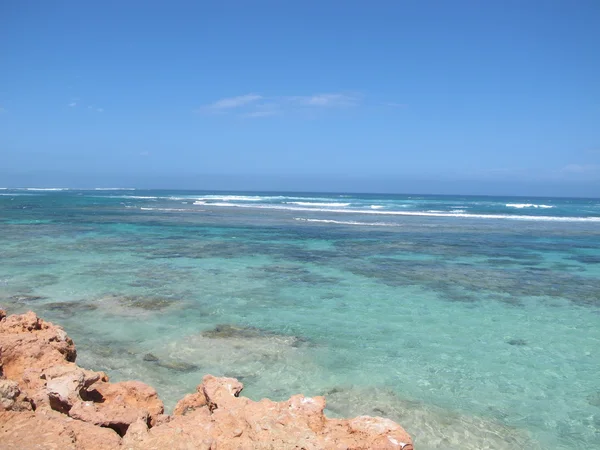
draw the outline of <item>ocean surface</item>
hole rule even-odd
[[[193,391],[205,373],[238,377],[245,385],[244,396],[282,400],[295,393],[327,396],[329,416],[378,415],[398,421],[414,436],[417,449],[600,449],[600,199],[385,195],[164,191],[121,189],[73,190],[1,189],[0,194],[0,306],[12,313],[33,310],[48,320],[61,324],[77,344],[79,365],[108,372],[112,380],[140,379],[155,387],[170,409],[183,394]]]

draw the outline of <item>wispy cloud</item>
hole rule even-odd
[[[259,100],[263,98],[262,96],[255,94],[248,94],[234,97],[223,98],[203,107],[203,109],[208,110],[218,111],[234,109],[242,107],[250,104]]]
[[[0,114],[5,113],[6,111],[6,109],[0,106]]]
[[[357,105],[359,100],[357,96],[339,93],[325,93],[323,94],[319,94],[308,96],[297,96],[287,97],[288,100],[299,105],[317,107],[348,107]]]
[[[264,111],[257,110],[259,111],[254,111],[246,113],[241,114],[242,117],[251,118],[259,118],[273,116],[281,114],[281,112],[277,110],[262,110]]]
[[[75,101],[72,102],[68,104],[69,107],[73,107],[77,106],[77,102],[73,102]]]
[[[212,114],[225,114],[232,113],[241,117],[250,118],[257,118],[270,117],[290,113],[297,110],[336,108],[344,108],[356,106],[360,103],[361,97],[357,95],[342,93],[323,93],[311,95],[281,96],[266,97],[258,94],[253,93],[234,97],[223,98],[201,107],[194,112],[198,112]]]

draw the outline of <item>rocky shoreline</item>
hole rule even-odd
[[[39,318],[32,312],[8,316],[0,309],[0,449],[188,449],[390,449],[413,450],[412,440],[403,428],[389,419],[363,416],[352,419],[331,419],[324,416],[325,401],[323,397],[309,398],[296,394],[286,401],[276,402],[266,399],[256,402],[239,395],[243,388],[243,384],[233,378],[222,378],[206,375],[194,393],[187,395],[177,403],[172,415],[164,415],[164,405],[153,388],[138,381],[111,383],[106,373],[87,370],[77,366],[75,345],[62,328]]]

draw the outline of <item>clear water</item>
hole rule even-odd
[[[574,199],[259,193],[220,193],[134,190],[54,191],[0,189],[0,305],[15,313],[31,309],[64,327],[77,343],[80,365],[109,372],[113,380],[138,378],[155,386],[169,408],[185,393],[193,391],[205,373],[240,377],[248,397],[283,399],[294,393],[327,396],[329,416],[378,415],[398,420],[414,437],[419,449],[583,449],[600,448],[600,200]]]

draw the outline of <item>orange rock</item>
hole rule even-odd
[[[198,393],[188,394],[176,404],[173,413],[174,416],[181,415],[185,415],[199,408],[207,406],[207,402],[204,393]]]
[[[158,416],[163,414],[164,410],[164,404],[158,397],[156,390],[144,383],[137,381],[127,381],[125,382],[114,383],[98,382],[92,386],[95,395],[101,395],[101,405],[109,405],[119,407],[137,409],[145,411],[149,419],[149,425],[152,426],[156,423]]]
[[[43,449],[56,449],[65,450],[76,449],[111,450],[120,448],[120,437],[112,430],[95,426],[87,423],[71,419],[61,414],[53,415],[29,412],[0,412],[0,447],[4,450]]]
[[[413,450],[411,438],[399,425],[387,419],[364,416],[349,420],[327,419],[323,413],[326,403],[323,397],[308,398],[298,394],[283,402],[276,402],[266,399],[256,402],[240,396],[243,386],[237,379],[205,376],[196,393],[188,395],[177,404],[173,416],[165,416],[162,402],[153,388],[137,381],[109,383],[107,374],[83,369],[75,364],[75,347],[62,328],[41,320],[33,313],[8,317],[0,310],[0,368],[7,379],[0,379],[0,412],[0,430],[0,449],[38,448],[103,450],[108,449],[238,449],[384,449]],[[35,413],[29,410],[34,403]]]
[[[41,320],[32,311],[22,315],[11,315],[0,320],[0,355],[3,374],[7,378],[19,381],[26,369],[43,369],[67,362],[75,362],[76,354],[75,345],[62,328]]]

